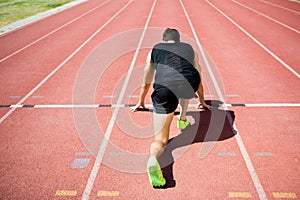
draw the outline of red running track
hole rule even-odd
[[[1,36],[0,65],[1,69],[0,88],[0,122],[1,138],[0,199],[237,199],[299,199],[299,132],[300,120],[299,70],[300,28],[299,20],[300,4],[286,0],[240,0],[228,1],[206,0],[179,1],[163,0],[157,1],[91,0]],[[195,109],[196,100],[192,100],[188,115],[193,124],[181,133],[176,127],[176,119],[172,122],[170,143],[160,161],[169,184],[163,189],[152,188],[149,184],[145,168],[149,146],[153,140],[151,112],[130,113],[127,105],[136,103],[146,55],[153,44],[160,41],[162,31],[167,27],[177,28],[182,34],[182,41],[190,42],[201,56],[206,96],[216,107],[211,111],[202,111]],[[146,100],[151,103],[149,95]]]

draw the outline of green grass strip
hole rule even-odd
[[[5,26],[9,24],[28,17],[48,10],[58,7],[70,2],[75,1],[73,0],[0,0],[0,27]]]

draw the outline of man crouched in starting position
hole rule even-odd
[[[197,93],[200,102],[199,107],[205,107],[210,109],[210,106],[205,103],[204,98],[203,85],[202,87],[200,68],[198,57],[192,46],[186,43],[180,42],[180,33],[175,29],[167,28],[163,34],[163,42],[155,45],[149,53],[147,57],[142,87],[140,93],[139,102],[133,107],[130,108],[134,112],[141,108],[145,108],[144,100],[148,91],[154,75],[155,73],[155,80],[153,86],[154,90],[151,96],[154,110],[153,116],[155,140],[150,147],[150,157],[147,166],[147,170],[151,186],[164,186],[166,182],[157,159],[160,156],[168,142],[170,126],[174,115],[174,112],[177,108],[179,102],[180,106],[180,113],[177,125],[178,129],[184,129],[190,124],[186,116],[189,100],[190,99],[195,97],[195,93]]]

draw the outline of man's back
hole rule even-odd
[[[192,47],[188,44],[180,42],[174,43],[162,43],[156,44],[152,50],[151,59],[155,66],[156,70],[155,80],[155,84],[163,85],[167,87],[172,87],[184,84],[188,82],[192,81],[198,77],[199,77],[199,73],[195,68],[193,64],[194,60],[194,51]]]

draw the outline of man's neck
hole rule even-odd
[[[175,41],[173,40],[169,40],[164,42],[168,43],[175,43]]]

